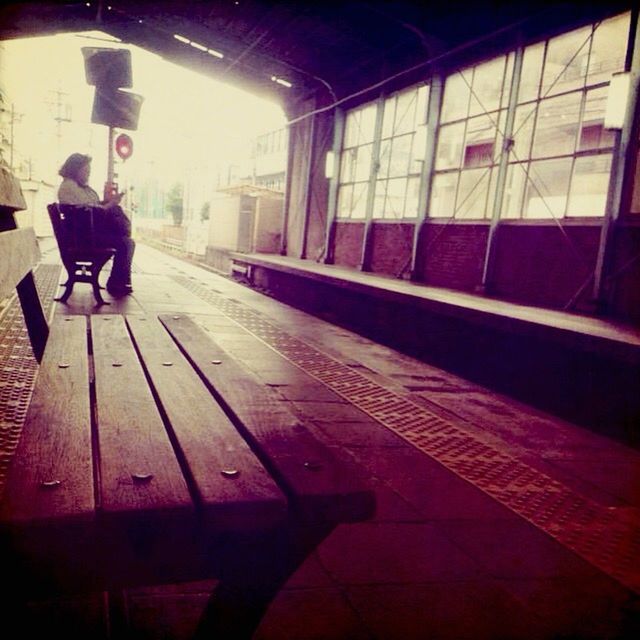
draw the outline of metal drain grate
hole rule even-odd
[[[7,469],[18,442],[36,377],[37,363],[32,352],[19,301],[15,296],[8,304],[0,317],[0,494],[4,485]],[[61,268],[57,265],[40,265],[35,272],[36,285],[42,301],[46,316],[50,317],[53,305],[53,298],[58,286]]]
[[[629,588],[640,593],[640,514],[636,508],[619,508],[600,505],[582,496],[561,483],[519,460],[498,450],[465,431],[454,423],[375,383],[364,375],[341,363],[278,328],[263,316],[238,302],[227,299],[188,278],[174,276],[174,280],[227,315],[290,361],[379,422],[403,437],[414,446],[539,528]]]

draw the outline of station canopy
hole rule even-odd
[[[501,35],[523,26],[531,31],[553,28],[554,24],[578,23],[587,13],[612,12],[618,3],[621,10],[630,3],[611,0],[517,0],[341,0],[289,0],[280,2],[264,0],[112,0],[108,2],[62,0],[57,2],[8,2],[0,8],[0,39],[92,30],[99,30],[217,79],[239,85],[259,95],[276,99],[285,106],[314,96],[318,103],[331,104],[388,78],[403,74],[417,65],[418,76],[425,61],[442,59],[450,51],[499,46]]]

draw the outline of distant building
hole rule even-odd
[[[252,185],[264,187],[273,191],[284,192],[285,188],[285,177],[288,142],[287,128],[283,128],[257,136],[254,147],[253,168],[253,176]]]

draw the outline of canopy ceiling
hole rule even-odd
[[[216,78],[238,84],[256,93],[275,98],[285,105],[314,94],[321,104],[328,104],[415,65],[472,42],[479,46],[489,42],[491,34],[504,35],[512,25],[533,29],[556,24],[578,23],[592,15],[612,13],[632,3],[608,0],[556,2],[552,0],[392,0],[304,0],[275,2],[264,0],[181,1],[177,0],[114,0],[103,2],[87,1],[9,2],[0,9],[0,39],[98,29]],[[275,81],[274,77],[290,83],[291,88]]]

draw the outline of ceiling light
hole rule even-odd
[[[201,44],[194,41],[192,41],[188,44],[193,47],[199,50],[207,52],[207,47]]]
[[[284,79],[278,77],[274,75],[275,76],[271,76],[271,80],[279,84],[288,88],[292,88],[292,83]]]
[[[221,52],[211,49],[207,49],[207,52],[208,54],[221,59],[224,58],[224,54],[221,53]]]
[[[187,38],[183,36],[178,34],[174,34],[173,37],[177,40],[184,43],[189,44],[191,41]]]

